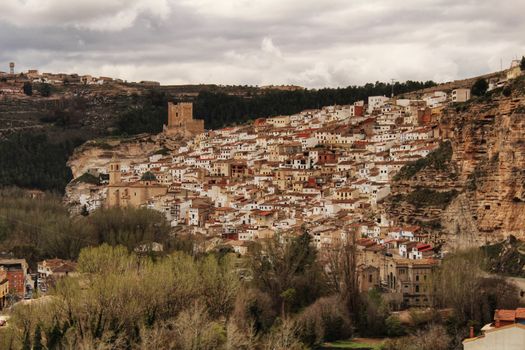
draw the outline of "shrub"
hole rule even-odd
[[[402,325],[399,318],[395,315],[391,315],[386,319],[385,324],[386,328],[386,332],[389,337],[398,337],[403,335],[406,333],[405,329]]]
[[[252,289],[241,290],[236,300],[233,313],[233,318],[238,326],[243,329],[253,328],[256,333],[265,332],[271,327],[276,317],[274,310],[270,307],[268,307],[272,302],[271,298],[268,294],[264,293],[257,289]]]
[[[383,299],[379,291],[375,290],[371,290],[366,294],[362,295],[361,306],[361,311],[358,315],[358,328],[360,331],[360,335],[364,336],[379,337],[384,336],[386,332],[386,328],[385,323],[390,311],[388,305]]]
[[[50,84],[46,83],[43,83],[38,85],[38,91],[43,97],[47,97],[51,96],[52,92],[52,88]]]
[[[427,329],[418,331],[413,335],[393,340],[391,339],[387,341],[383,347],[383,350],[447,350],[451,346],[452,338],[447,333],[445,328],[440,325],[432,325]]]
[[[315,303],[306,308],[299,317],[298,322],[300,330],[300,335],[302,340],[305,344],[312,345],[319,344],[325,341],[332,341],[351,337],[351,322],[348,316],[340,306],[343,302],[336,296],[319,298]]]
[[[406,196],[406,200],[411,204],[417,207],[425,207],[432,206],[437,207],[444,208],[458,195],[458,191],[454,190],[442,192],[436,191],[426,188],[420,188],[415,190]]]
[[[440,144],[439,148],[438,148],[430,153],[424,158],[419,159],[406,165],[402,167],[400,171],[394,176],[394,180],[408,179],[412,178],[415,174],[424,169],[428,167],[433,168],[437,170],[445,170],[452,157],[453,150],[450,141],[447,141]]]
[[[87,172],[82,175],[74,180],[74,182],[79,182],[91,184],[96,185],[100,185],[100,179],[97,177]]]

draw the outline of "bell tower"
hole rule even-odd
[[[109,165],[109,185],[113,185],[118,184],[121,182],[121,170],[120,163],[115,159],[113,159]]]

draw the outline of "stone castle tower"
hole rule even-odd
[[[193,104],[190,102],[176,103],[168,102],[168,124],[164,126],[164,132],[169,135],[181,135],[187,137],[196,135],[200,133],[204,132],[204,120],[199,120],[193,119]]]

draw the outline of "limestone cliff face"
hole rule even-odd
[[[71,168],[73,175],[73,179],[75,179],[91,169],[104,168],[114,156],[115,157],[125,162],[140,161],[146,160],[148,156],[161,148],[156,140],[155,136],[140,136],[125,140],[117,140],[89,141],[76,149],[68,161],[67,165]]]
[[[461,193],[451,202],[441,214],[441,220],[442,232],[446,234],[446,236],[441,236],[442,241],[449,246],[454,247],[464,248],[477,245],[483,242],[483,238],[480,234],[476,221],[473,217],[469,199],[466,193]]]
[[[452,153],[449,163],[439,169],[426,167],[408,179],[399,180],[393,184],[393,195],[385,202],[386,210],[393,214],[393,219],[399,223],[411,223],[422,224],[428,232],[440,238],[436,240],[455,246],[461,246],[496,241],[511,234],[519,238],[525,238],[525,76],[511,83],[504,93],[501,89],[490,92],[485,97],[472,100],[466,103],[446,108],[440,118],[438,126],[444,139],[451,141]],[[429,189],[430,194],[458,191],[456,196],[442,197],[451,200],[447,202],[429,203],[408,202],[406,194]],[[431,220],[432,225],[423,225]]]
[[[463,111],[449,111],[441,120],[442,130],[449,130],[453,148],[452,160],[457,164],[459,179],[463,185],[469,208],[479,233],[479,240],[492,241],[513,234],[520,238],[525,237],[525,120],[525,79],[521,78],[511,85],[512,94],[507,97],[497,91],[482,101],[474,102]]]

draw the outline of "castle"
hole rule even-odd
[[[181,135],[185,137],[191,137],[204,132],[204,120],[193,119],[193,104],[190,102],[179,103],[175,104],[169,101],[168,106],[168,124],[164,126],[164,133],[168,135]]]

